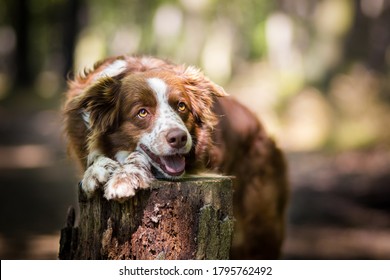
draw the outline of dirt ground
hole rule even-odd
[[[371,151],[347,152],[334,155],[321,153],[305,154],[289,154],[290,176],[292,193],[288,218],[288,226],[287,239],[285,245],[285,259],[390,259],[390,155],[388,151],[380,148]]]
[[[357,151],[338,153],[295,153],[287,155],[289,164],[291,188],[291,197],[288,215],[288,225],[283,259],[390,259],[390,152],[385,149],[377,148],[366,151]],[[0,236],[0,259],[57,259],[59,230],[63,227],[68,206],[76,204],[77,172],[66,158],[58,113],[52,110],[29,111],[23,110],[10,110],[0,106]]]

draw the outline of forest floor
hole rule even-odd
[[[390,259],[390,152],[385,149],[378,148],[370,151],[351,151],[335,154],[320,153],[302,154],[289,154],[288,158],[290,170],[291,190],[291,198],[288,216],[288,227],[284,258],[289,259]]]
[[[291,197],[287,219],[288,223],[283,258],[288,259],[390,259],[390,152],[383,148],[376,148],[371,150],[334,153],[317,152],[309,153],[291,153],[287,154],[291,186]],[[56,259],[59,245],[59,231],[64,225],[68,205],[76,205],[77,172],[66,158],[65,147],[61,133],[61,123],[57,110],[44,110],[6,109],[0,105],[0,259]]]

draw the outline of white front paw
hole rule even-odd
[[[149,185],[153,179],[150,169],[151,167],[148,161],[144,157],[141,153],[137,152],[132,152],[124,162],[123,166],[122,166],[114,171],[110,179],[105,186],[105,191],[104,195],[108,200],[112,199],[122,201],[128,198],[133,197],[138,189],[144,189],[149,187]]]
[[[114,171],[121,166],[115,161],[103,156],[99,156],[93,163],[85,172],[82,181],[82,188],[88,197],[91,197],[96,190],[101,186],[105,184],[109,179]]]

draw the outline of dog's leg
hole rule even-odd
[[[91,197],[93,194],[99,187],[104,185],[110,178],[113,172],[120,167],[119,163],[109,158],[96,151],[91,153],[88,157],[88,168],[85,172],[82,181],[82,188],[88,197]]]
[[[105,186],[104,196],[109,200],[111,199],[116,200],[122,201],[130,197],[134,196],[137,189],[143,189],[148,188],[150,184],[154,178],[151,172],[151,166],[148,160],[141,152],[137,151],[133,152],[124,159],[124,152],[117,153],[117,160],[123,164],[120,167],[114,170],[111,177]]]

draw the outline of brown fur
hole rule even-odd
[[[234,199],[234,214],[236,219],[235,234],[232,253],[232,257],[238,259],[275,259],[280,257],[282,243],[284,238],[285,213],[288,196],[287,171],[286,166],[282,152],[277,148],[273,140],[267,136],[263,127],[254,115],[236,101],[227,97],[218,100],[214,106],[215,113],[220,116],[220,121],[213,134],[214,145],[209,154],[210,160],[208,167],[218,172],[236,177]]]
[[[182,99],[190,107],[180,115],[194,141],[193,148],[186,158],[186,173],[193,173],[206,169],[222,174],[235,176],[234,211],[236,222],[232,258],[273,259],[279,258],[284,235],[285,215],[288,194],[286,165],[282,153],[277,147],[272,139],[267,136],[262,126],[255,116],[239,103],[226,95],[222,88],[214,84],[193,67],[177,66],[156,58],[120,57],[127,61],[128,66],[125,72],[115,77],[105,77],[96,82],[92,82],[98,72],[118,58],[112,58],[96,64],[94,68],[69,83],[69,89],[64,107],[65,129],[71,153],[78,159],[83,169],[87,167],[87,155],[96,148],[111,159],[120,150],[134,151],[138,140],[143,131],[147,131],[153,121],[153,114],[142,122],[137,121],[134,116],[139,110],[139,104],[135,100],[153,109],[153,101],[142,94],[147,90],[144,82],[147,77],[159,77],[168,83],[173,91],[169,102],[173,104]],[[82,110],[90,111],[91,131],[87,129],[81,117]]]

